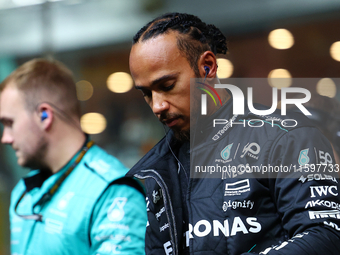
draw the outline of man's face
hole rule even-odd
[[[130,58],[130,70],[137,89],[141,90],[145,99],[158,119],[163,123],[175,131],[176,137],[187,139],[190,129],[190,78],[194,78],[195,75],[187,60],[179,50],[177,46],[176,32],[171,32],[166,34],[157,36],[156,38],[151,38],[145,41],[136,43],[131,49]]]
[[[44,154],[46,150],[46,141],[43,136],[43,134],[37,123],[37,116],[32,112],[30,112],[26,109],[23,94],[17,89],[11,86],[7,86],[0,95],[0,119],[4,128],[1,140],[2,144],[10,144],[15,151],[18,160],[18,164],[25,167],[36,169],[41,167]]]

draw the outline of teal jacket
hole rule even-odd
[[[34,184],[39,182],[40,171],[31,171],[28,177],[20,180],[12,192],[10,209],[11,247],[11,255],[69,255],[80,255],[89,254],[93,255],[116,254],[144,254],[145,231],[147,219],[145,199],[143,194],[135,188],[121,181],[127,170],[118,160],[94,144],[71,173],[63,182],[55,194],[41,206],[32,207],[58,180],[74,161],[76,156],[58,172],[42,182],[41,186]],[[28,215],[34,213],[42,214],[42,221],[21,219],[14,211],[15,206],[27,187],[27,192],[17,207],[17,213],[21,215]]]

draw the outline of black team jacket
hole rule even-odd
[[[177,142],[171,131],[130,170],[127,175],[136,177],[145,181],[148,216],[146,235],[146,255],[183,254],[180,245],[185,234],[189,245],[190,254],[200,255],[223,254],[233,255],[248,254],[330,255],[340,254],[340,217],[339,180],[335,177],[339,168],[334,161],[331,146],[324,136],[301,114],[292,113],[284,118],[297,120],[286,125],[282,117],[276,113],[265,116],[254,115],[247,109],[243,116],[232,115],[232,99],[215,114],[205,121],[209,125],[196,127],[196,143],[191,146],[191,170],[194,177],[190,179],[187,192],[187,203],[189,214],[189,232],[183,233],[182,227],[182,205],[178,172],[180,165],[169,149],[177,147]],[[217,125],[214,129],[211,124],[214,118],[222,118],[229,120],[227,125]],[[243,124],[230,125],[230,120]],[[256,109],[266,109],[258,104]]]

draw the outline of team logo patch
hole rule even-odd
[[[221,157],[225,160],[228,160],[230,156],[230,151],[233,145],[233,143],[228,145],[221,151],[221,155],[220,153]]]
[[[303,149],[305,150],[301,150],[299,155],[298,162],[301,166],[302,165],[308,164],[310,159],[309,160],[308,153],[309,149]]]
[[[311,220],[315,219],[330,218],[335,218],[340,219],[340,211],[338,210],[327,210],[323,211],[309,211],[309,216]]]
[[[249,179],[245,179],[245,180],[238,181],[233,183],[226,183],[225,188],[225,192],[224,196],[233,196],[238,195],[236,196],[243,194],[241,193],[249,192],[250,190],[250,186]]]
[[[161,199],[162,191],[161,189],[157,190],[159,191],[153,190],[152,194],[153,198],[153,203],[155,204]]]
[[[242,152],[241,158],[243,158],[247,153],[247,156],[251,157],[255,159],[258,159],[258,156],[255,155],[258,155],[260,152],[260,147],[257,143],[253,142],[251,143],[249,145],[249,143],[245,146]]]
[[[57,208],[60,210],[64,210],[67,206],[69,202],[73,197],[76,194],[73,192],[69,192],[65,194],[58,203]]]
[[[109,220],[112,221],[119,221],[123,219],[125,214],[124,209],[124,205],[126,204],[127,200],[127,198],[125,197],[117,197],[119,198],[115,198],[112,204],[109,208],[107,214]]]

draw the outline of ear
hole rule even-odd
[[[53,109],[50,105],[46,103],[43,103],[39,105],[37,110],[38,116],[38,122],[39,122],[42,129],[44,130],[48,130],[51,128],[54,118],[54,114]]]
[[[214,78],[216,77],[217,67],[217,62],[216,57],[213,52],[209,51],[205,51],[200,57],[198,61],[198,67],[201,79],[202,78],[204,78],[207,74],[207,78]]]

